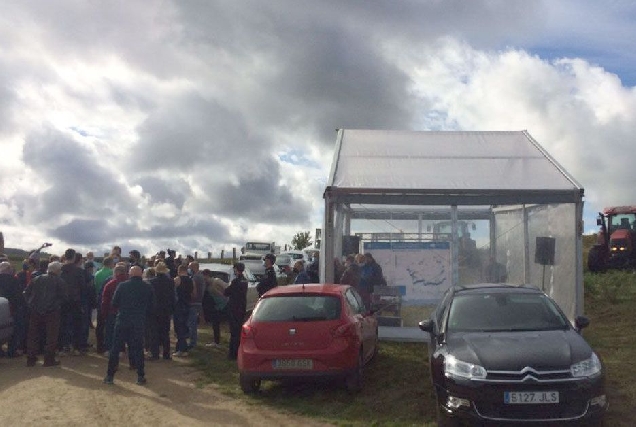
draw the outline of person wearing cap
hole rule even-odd
[[[172,355],[176,357],[184,357],[188,356],[188,348],[187,344],[188,332],[188,317],[194,286],[192,279],[188,275],[186,264],[180,264],[177,270],[178,274],[174,281],[175,285],[176,301],[173,319],[174,329],[177,336],[176,350]]]
[[[265,265],[265,272],[263,277],[257,285],[257,290],[259,297],[260,297],[268,291],[273,288],[277,286],[277,280],[275,271],[273,266],[276,260],[276,256],[272,253],[268,253],[263,258]]]
[[[55,360],[55,355],[60,327],[60,311],[64,297],[66,284],[59,276],[63,265],[59,262],[51,262],[47,268],[47,273],[34,278],[24,292],[25,299],[29,310],[29,324],[27,336],[27,367],[35,366],[40,343],[40,331],[45,330],[45,353],[43,366],[58,366],[60,362]]]
[[[168,268],[165,263],[160,261],[155,266],[156,276],[149,281],[154,291],[155,297],[155,304],[153,312],[150,317],[150,322],[148,326],[150,342],[149,345],[151,355],[149,360],[159,360],[159,348],[162,347],[163,355],[164,360],[171,360],[170,345],[170,324],[171,318],[174,312],[176,302],[174,280],[170,277]]]
[[[245,267],[243,263],[239,262],[233,265],[235,277],[224,291],[224,294],[228,299],[227,305],[228,309],[228,320],[230,332],[230,338],[228,354],[228,359],[233,360],[237,359],[240,340],[241,329],[246,313],[248,282],[243,274]]]
[[[106,384],[113,384],[113,379],[119,363],[119,350],[126,344],[128,345],[130,363],[137,369],[137,384],[142,385],[146,384],[143,348],[143,344],[146,319],[153,310],[154,300],[154,293],[152,287],[142,279],[143,271],[140,267],[135,265],[129,268],[129,280],[120,283],[115,292],[111,303],[118,311],[115,322],[114,335],[112,346],[110,350],[107,374],[103,381]]]
[[[188,320],[189,340],[188,348],[191,349],[196,347],[198,343],[198,329],[199,317],[202,310],[203,294],[205,290],[205,279],[199,268],[199,264],[197,261],[193,261],[188,264],[191,279],[192,277],[193,284],[193,289],[192,298],[189,309]]]

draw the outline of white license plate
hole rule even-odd
[[[297,370],[309,370],[313,369],[313,359],[277,359],[272,362],[273,369],[279,369],[286,370],[284,369]]]
[[[509,404],[555,404],[559,403],[559,391],[529,391],[527,392],[504,392],[504,403]]]

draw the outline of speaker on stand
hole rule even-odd
[[[546,265],[554,265],[555,257],[555,238],[551,237],[536,237],[535,259],[535,263],[543,265],[542,286],[542,290],[545,291],[545,271]]]

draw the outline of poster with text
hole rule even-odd
[[[389,286],[398,286],[401,292],[403,304],[407,305],[424,304],[434,304],[440,300],[444,293],[451,286],[451,257],[450,242],[363,242],[364,253],[370,252],[376,261],[382,268],[385,277]]]

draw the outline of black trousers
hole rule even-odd
[[[170,329],[171,315],[161,314],[157,314],[150,317],[149,328],[150,342],[149,346],[152,357],[159,357],[159,348],[162,347],[163,353],[163,357],[166,358],[170,357]]]
[[[119,352],[127,342],[130,355],[129,353],[129,361],[137,370],[138,377],[145,377],[143,345],[145,326],[144,318],[134,319],[121,319],[118,317],[115,322],[113,337],[113,343],[110,350],[107,375],[113,377],[119,364]]]
[[[230,332],[230,338],[229,345],[228,358],[234,360],[238,357],[238,351],[240,344],[240,338],[241,330],[243,323],[244,317],[230,311],[228,314],[228,320]]]

